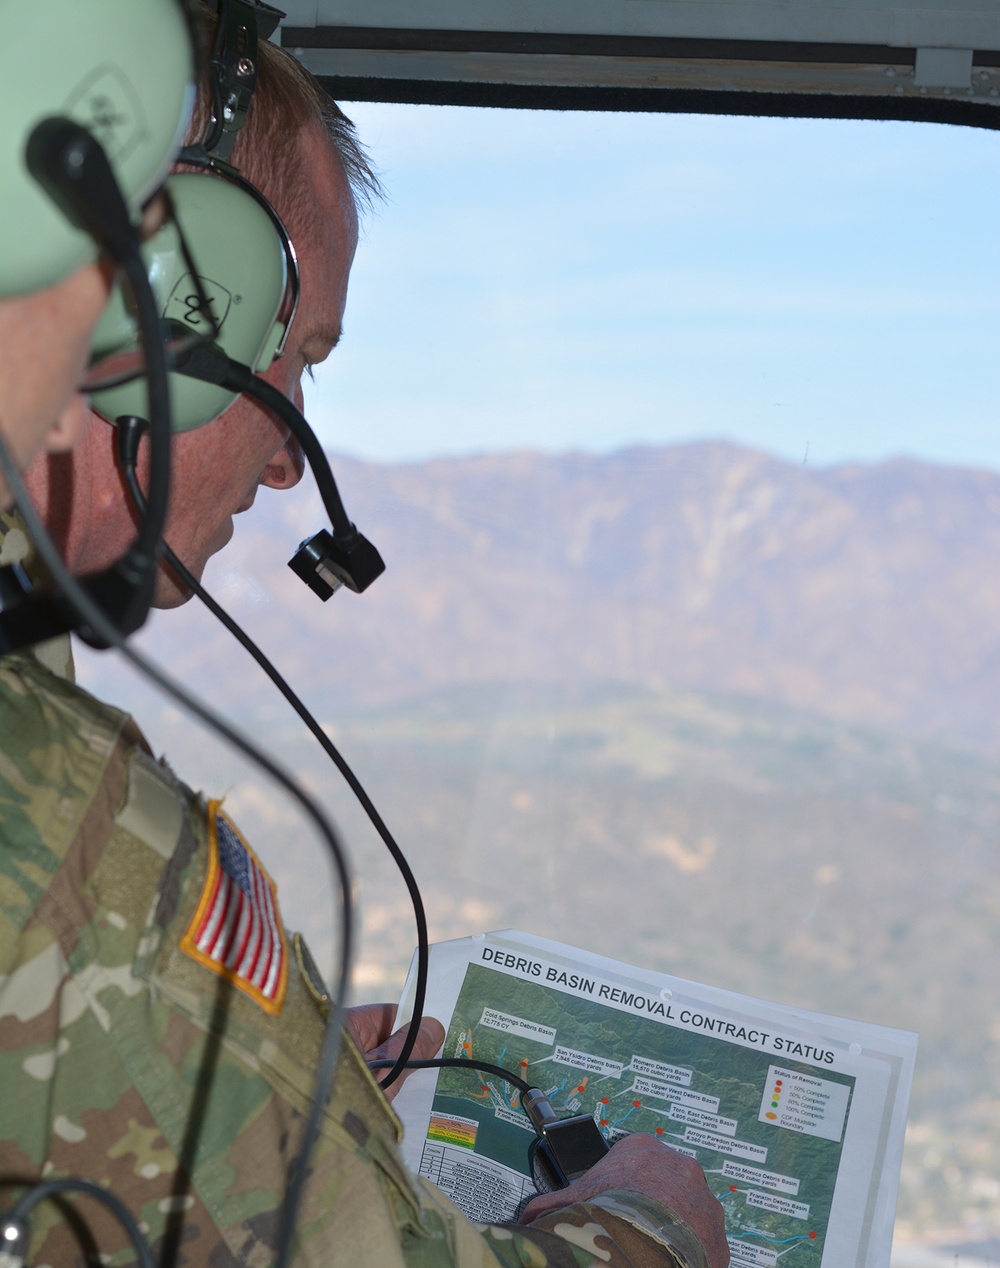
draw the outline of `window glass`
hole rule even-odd
[[[1000,427],[994,417],[1000,380],[997,138],[972,130],[920,125],[348,106],[382,173],[388,198],[366,222],[354,270],[344,341],[306,390],[306,411],[330,451],[347,510],[384,553],[389,569],[368,594],[318,603],[283,566],[297,543],[323,525],[309,481],[289,497],[263,492],[206,580],[273,656],[351,761],[405,850],[422,885],[434,940],[512,926],[698,981],[921,1033],[897,1226],[898,1267],[983,1262],[1000,1237],[1000,1021],[995,983],[1000,962]],[[374,833],[287,707],[192,604],[157,618],[142,641],[297,770],[332,810],[352,850],[362,921],[355,998],[393,998],[402,982],[415,936],[406,894]],[[107,659],[84,658],[83,678],[133,708],[182,775],[228,797],[230,807],[280,880],[286,917],[331,965],[335,908],[320,848],[297,812],[248,769]]]

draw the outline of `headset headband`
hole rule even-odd
[[[256,0],[219,0],[212,6],[218,11],[218,24],[210,66],[212,82],[212,105],[207,132],[201,143],[205,153],[228,160],[231,154],[236,134],[245,122],[258,74],[258,39],[270,36],[286,13]]]

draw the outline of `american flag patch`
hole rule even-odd
[[[275,885],[230,820],[221,811],[221,802],[213,801],[208,804],[209,860],[205,883],[195,914],[179,945],[181,950],[249,995],[270,1015],[279,1014],[285,997],[288,974],[288,951],[277,902]]]

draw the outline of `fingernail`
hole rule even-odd
[[[433,1042],[435,1047],[439,1046],[443,1043],[445,1035],[444,1029],[440,1022],[433,1018],[426,1018],[421,1021],[420,1033],[422,1038],[429,1042]]]

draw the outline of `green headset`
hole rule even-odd
[[[233,169],[212,159],[201,171],[171,175],[165,184],[175,215],[142,248],[161,316],[174,334],[183,333],[209,338],[232,359],[263,371],[282,353],[298,301],[299,285],[296,253],[282,222],[265,198]],[[237,394],[219,386],[170,373],[173,431],[188,431],[210,422],[232,404]],[[115,289],[91,342],[93,358],[111,362],[138,349],[139,342],[132,307],[120,287]],[[91,392],[92,406],[107,419],[146,412],[146,388],[141,378]]]
[[[261,372],[282,354],[299,299],[299,273],[295,250],[283,222],[264,195],[219,156],[230,152],[236,133],[244,122],[257,74],[257,27],[262,18],[272,26],[275,11],[255,0],[222,0],[215,50],[211,61],[213,104],[206,140],[183,151],[178,160],[199,170],[170,175],[165,187],[175,214],[142,248],[162,319],[173,338],[189,335],[208,339],[231,359]],[[238,392],[176,373],[170,373],[173,431],[190,431],[215,419],[236,400]],[[113,295],[91,342],[93,361],[128,362],[140,345],[128,296],[119,287]],[[146,393],[141,378],[91,390],[93,408],[110,420],[146,412]]]
[[[0,297],[23,294],[53,285],[96,256],[93,238],[68,220],[28,171],[24,155],[29,136],[43,119],[62,116],[84,126],[100,141],[131,211],[136,212],[162,182],[183,138],[193,102],[193,60],[190,24],[179,0],[0,0],[0,122]]]

